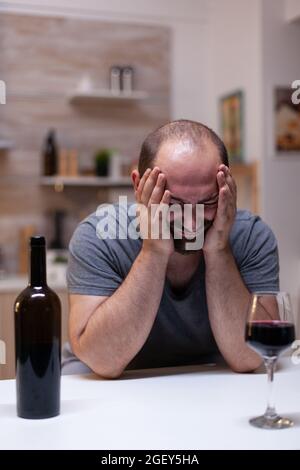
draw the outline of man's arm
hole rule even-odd
[[[164,284],[167,262],[167,258],[141,250],[125,280],[115,293],[104,301],[92,311],[86,324],[80,332],[78,328],[83,319],[82,316],[88,314],[89,296],[70,295],[70,329],[71,343],[75,354],[95,372],[104,377],[111,378],[119,376],[130,361],[134,357],[144,344],[150,332],[158,310]]]
[[[205,275],[207,302],[210,322],[215,339],[223,356],[232,369],[237,372],[244,372],[256,369],[262,362],[260,356],[248,347],[245,341],[245,328],[247,316],[247,311],[250,299],[250,294],[242,279],[237,267],[229,245],[229,234],[236,214],[236,187],[228,169],[225,165],[221,165],[217,178],[219,189],[219,200],[217,213],[213,225],[209,230],[205,240],[203,249],[205,260],[206,271]]]
[[[70,295],[70,338],[72,347],[75,354],[94,371],[103,377],[112,378],[118,377],[127,365],[142,347],[148,337],[156,317],[162,295],[169,257],[173,249],[173,240],[156,240],[144,239],[142,249],[132,266],[128,275],[119,288],[109,298],[101,297],[74,295]],[[150,208],[151,204],[167,204],[171,194],[165,190],[165,178],[156,167],[151,171],[146,172],[140,182],[136,191],[137,201],[142,204],[144,208]],[[152,213],[151,223],[155,222],[155,214]],[[146,232],[149,227],[144,224]]]
[[[245,342],[245,328],[247,317],[247,312],[250,300],[250,294],[243,281],[237,267],[230,248],[228,247],[223,250],[218,252],[208,254],[205,256],[206,270],[206,290],[209,315],[210,322],[215,339],[223,356],[231,368],[237,372],[244,372],[256,369],[262,362],[260,356],[250,349]]]

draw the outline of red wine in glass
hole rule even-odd
[[[270,292],[264,293],[261,292],[252,294],[249,306],[245,332],[245,340],[249,346],[263,358],[267,373],[268,379],[269,390],[267,407],[264,415],[250,419],[250,423],[254,426],[266,429],[281,429],[291,427],[294,423],[288,418],[284,418],[277,414],[273,401],[272,392],[275,367],[278,356],[290,347],[295,339],[295,331],[293,319],[291,302],[288,294],[280,292]]]
[[[293,323],[285,321],[275,320],[258,320],[247,323],[246,332],[246,340],[250,347],[260,354],[263,357],[277,357],[292,344],[295,339],[295,329]]]

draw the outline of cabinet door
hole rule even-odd
[[[14,326],[14,303],[19,292],[12,292],[8,293],[1,293],[0,296],[0,379],[11,379],[15,377],[15,349]],[[62,312],[62,346],[68,339],[68,300],[67,291],[61,290],[56,292],[61,300]],[[1,363],[5,361],[5,365]],[[6,356],[4,361],[4,355]]]

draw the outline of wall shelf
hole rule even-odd
[[[68,176],[51,176],[47,177],[42,177],[40,182],[42,186],[52,186],[59,190],[58,187],[62,191],[64,187],[96,187],[100,188],[107,187],[105,188],[116,187],[131,187],[132,183],[130,177],[111,178],[111,177],[84,176],[73,177]]]
[[[149,98],[149,93],[142,91],[138,91],[126,92],[114,93],[107,89],[97,89],[86,92],[76,91],[74,93],[70,94],[68,98],[70,103],[77,104],[93,101],[120,102],[134,102],[147,99]]]

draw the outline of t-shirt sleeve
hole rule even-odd
[[[69,259],[67,273],[67,282],[69,294],[76,294],[102,296],[111,296],[123,281],[122,277],[118,270],[109,246],[109,240],[99,239],[96,233],[96,228],[87,219],[77,227],[73,235],[69,245]]]
[[[245,233],[241,247],[239,269],[242,277],[246,285],[250,292],[261,291],[268,291],[272,292],[279,291],[279,260],[277,242],[272,230],[259,217],[255,217]]]

